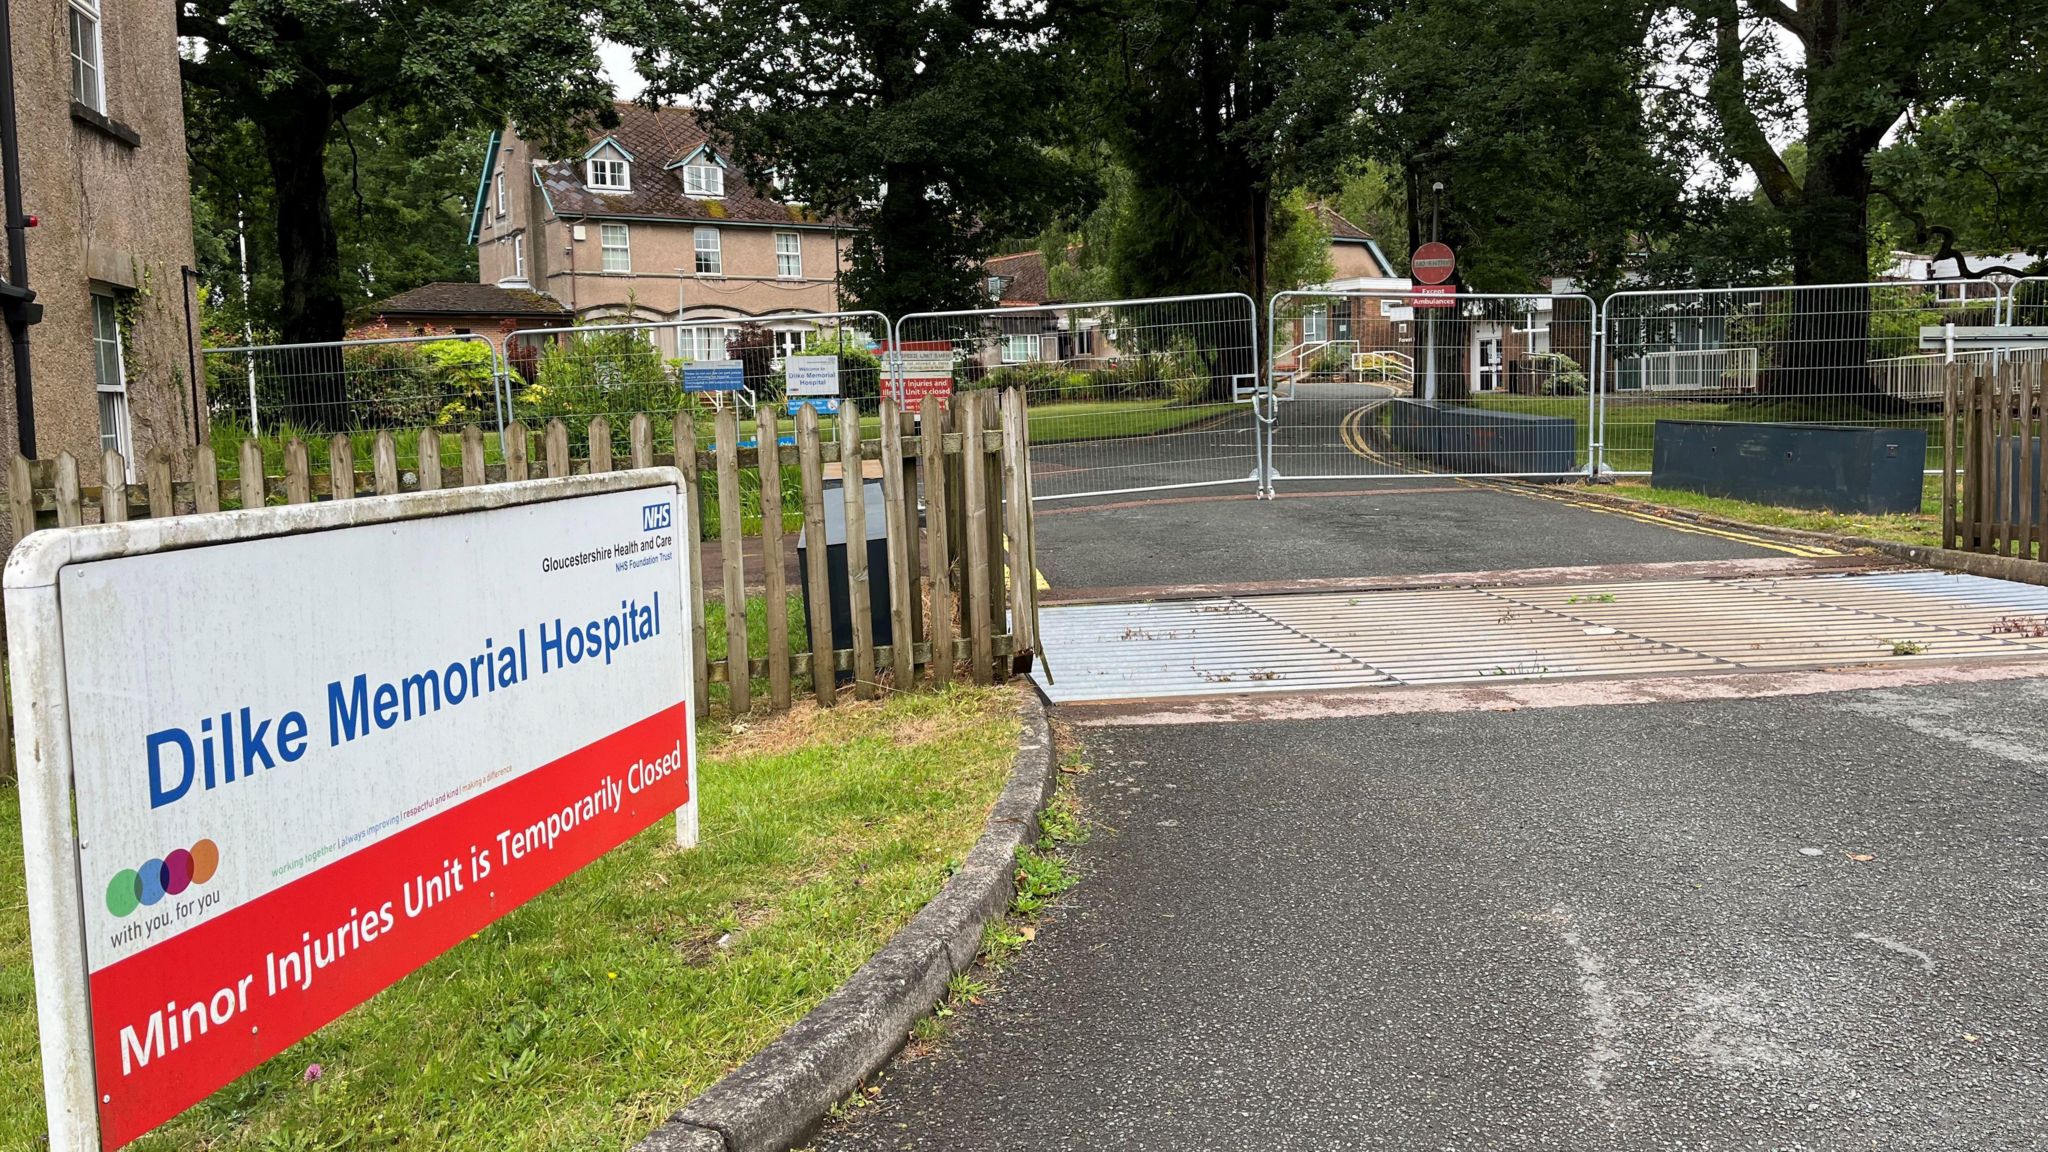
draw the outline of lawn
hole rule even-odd
[[[1704,513],[1752,525],[1839,534],[1934,547],[1942,544],[1941,478],[1926,476],[1920,512],[1891,515],[1849,514],[1767,505],[1682,491],[1650,487],[1646,480],[1625,480],[1615,486],[1614,493],[1661,506]]]
[[[1017,727],[1008,691],[957,688],[822,711],[801,705],[785,716],[702,732],[702,847],[679,853],[664,821],[136,1144],[138,1150],[248,1150],[421,1147],[460,1152],[523,1148],[621,1149],[820,1002],[915,913],[965,855],[1008,774]],[[0,784],[0,1068],[0,1148],[37,1147],[43,1123],[23,893],[18,795]]]

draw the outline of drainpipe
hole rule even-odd
[[[11,40],[11,0],[0,0],[0,168],[4,168],[4,216],[9,264],[6,284],[0,284],[0,304],[11,339],[19,451],[27,458],[36,458],[36,447],[28,327],[41,319],[42,310],[28,286],[26,228],[31,225],[22,208],[14,74]]]

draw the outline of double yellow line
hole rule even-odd
[[[1453,481],[1468,487],[1510,492],[1530,498],[1548,500],[1576,508],[1611,515],[1681,532],[1711,537],[1800,557],[1812,558],[1839,556],[1839,551],[1823,547],[1793,543],[1738,531],[1663,517],[1525,484],[1513,484],[1453,477]],[[1364,422],[1387,402],[1382,400],[1351,410],[1339,423],[1340,440],[1356,456],[1395,472],[1432,473],[1438,471],[1416,463],[1403,464],[1393,461],[1372,447],[1364,431]]]

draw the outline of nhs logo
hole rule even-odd
[[[669,528],[671,524],[672,506],[667,502],[645,505],[641,513],[643,532],[650,532]]]

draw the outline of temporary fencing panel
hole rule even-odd
[[[750,414],[759,404],[785,404],[792,357],[833,357],[829,373],[811,373],[811,397],[827,417],[836,406],[822,401],[840,399],[878,400],[886,374],[881,347],[889,332],[888,320],[877,312],[848,311],[828,313],[789,313],[758,317],[587,325],[514,331],[506,338],[508,417],[536,426],[556,417],[577,428],[601,416],[618,429],[633,411],[669,412],[693,402],[706,411],[731,404]]]
[[[1946,364],[2007,355],[1996,332],[2003,306],[1998,286],[1980,280],[1618,292],[1602,305],[1598,441],[1604,469],[1621,474],[1647,474],[1651,468],[1655,424],[1659,420],[1800,423],[1925,429],[1932,453],[1941,443],[1938,425]]]
[[[297,344],[253,345],[205,349],[203,354],[213,426],[261,436],[479,423],[499,428],[505,420],[499,386],[499,361],[493,346],[480,334],[456,334]]]
[[[1591,298],[1578,295],[1513,295],[1301,290],[1276,293],[1268,313],[1269,375],[1274,413],[1268,460],[1269,480],[1288,481],[1443,475],[1554,477],[1584,474],[1588,467],[1592,409],[1590,371],[1598,316]]]
[[[1020,386],[1028,402],[1034,498],[1049,499],[1175,488],[1257,483],[1261,455],[1254,406],[1260,364],[1255,306],[1249,295],[1230,294],[994,308],[906,315],[897,322],[893,346],[906,407],[915,408],[925,396]]]

